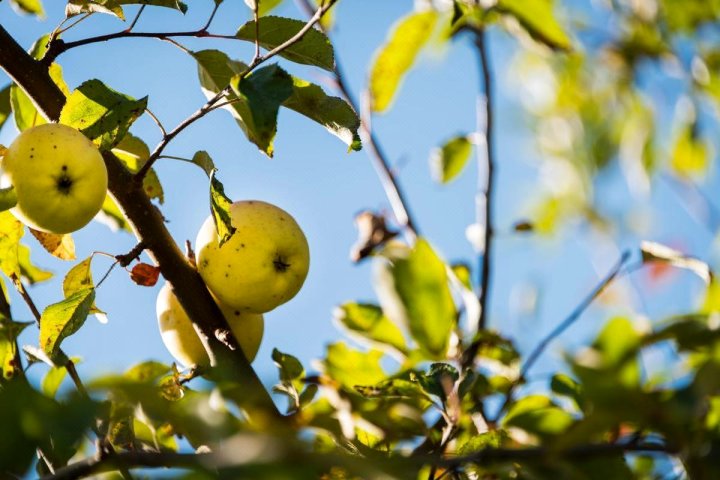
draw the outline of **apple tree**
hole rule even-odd
[[[10,80],[0,92],[0,126],[27,140],[1,147],[4,187],[0,191],[0,268],[4,274],[0,304],[0,474],[4,478],[74,479],[99,475],[128,478],[159,475],[186,478],[610,479],[720,478],[720,287],[711,268],[712,241],[701,250],[667,246],[629,207],[640,204],[662,226],[691,245],[698,232],[675,228],[656,192],[668,191],[715,237],[720,223],[711,189],[720,97],[719,3],[714,0],[620,0],[603,2],[429,0],[410,2],[377,48],[361,95],[352,89],[333,37],[346,21],[372,21],[384,11],[374,1],[362,6],[367,18],[344,18],[339,0],[296,0],[248,0],[234,32],[218,32],[214,26],[231,2],[214,0],[209,17],[199,18],[192,3],[175,0],[69,0],[55,27],[32,45],[20,45],[7,28],[45,16],[42,0],[8,0],[18,15],[0,22],[0,66]],[[274,156],[279,112],[288,108],[334,135],[352,157],[371,160],[390,209],[365,209],[355,219],[359,238],[350,251],[353,262],[372,265],[376,300],[339,303],[334,316],[348,338],[332,342],[316,365],[305,365],[290,351],[272,350],[279,379],[269,392],[251,364],[262,333],[262,314],[293,297],[307,274],[307,245],[299,225],[283,211],[256,215],[227,196],[217,167],[203,145],[179,158],[166,149],[192,125],[221,109],[230,113],[244,139],[266,157]],[[440,49],[470,48],[479,77],[477,98],[462,98],[450,88],[437,92],[450,102],[475,102],[477,123],[452,137],[438,131],[429,174],[446,190],[476,164],[479,180],[475,198],[476,220],[466,232],[478,255],[449,262],[434,244],[435,231],[421,231],[410,198],[371,121],[389,115],[406,79],[426,50]],[[580,299],[566,296],[550,330],[510,333],[493,293],[500,277],[520,275],[502,268],[513,240],[538,245],[570,235],[601,237],[617,252]],[[131,369],[81,378],[75,366],[80,352],[66,350],[62,342],[82,329],[89,315],[105,315],[94,293],[116,267],[125,267],[140,290],[165,279],[158,315],[176,365],[138,358]],[[148,108],[148,97],[135,98],[94,77],[67,83],[62,56],[94,44],[109,49],[120,39],[171,44],[192,60],[206,103],[185,105],[191,114],[172,127]],[[496,39],[513,51],[513,61],[501,64],[520,101],[516,122],[534,135],[539,177],[530,208],[514,219],[498,218],[498,198],[532,195],[521,186],[501,181],[500,170],[508,162],[499,146],[498,63],[491,53]],[[171,237],[163,212],[163,195],[181,195],[184,186],[162,181],[155,168],[160,159],[189,162],[204,172],[208,220],[195,244]],[[97,212],[138,242],[130,251],[76,257],[72,233]],[[604,323],[587,345],[570,349],[539,384],[532,377],[551,344],[593,311]],[[635,281],[646,272],[650,281],[667,278],[675,289],[701,285],[699,298],[678,309],[663,309],[664,295]],[[57,279],[30,260],[31,242],[73,267]],[[163,21],[143,22],[149,12],[193,18],[198,28],[173,32]],[[101,154],[90,188],[84,190],[72,162]],[[44,306],[33,301],[34,284],[55,281],[64,294]],[[154,145],[132,132],[134,123],[144,116],[157,125],[161,140]],[[63,232],[80,214],[74,211],[107,178],[92,215]],[[102,277],[93,277],[92,259],[97,255],[110,256],[113,263]],[[68,146],[36,131],[68,131],[81,137]],[[106,33],[85,36],[82,26],[115,19]],[[57,212],[49,207],[58,194],[79,195]],[[236,41],[253,46],[250,58],[234,58]],[[524,290],[513,305],[533,304],[537,292]],[[571,275],[570,264],[553,265],[553,276]],[[265,249],[274,256],[243,272]],[[24,310],[10,298],[24,302],[34,321],[21,321]],[[312,82],[295,74],[297,65],[312,73]],[[210,45],[197,50],[184,45],[190,39]],[[65,379],[75,388],[59,389]]]

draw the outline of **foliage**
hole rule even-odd
[[[335,1],[299,2],[315,12],[311,21],[268,15],[281,1],[247,1],[249,20],[232,35],[209,34],[212,18],[197,32],[164,32],[145,36],[166,39],[188,36],[247,41],[257,49],[254,57],[236,61],[223,49],[181,50],[197,64],[198,83],[208,101],[172,131],[161,126],[162,139],[154,149],[129,132],[134,122],[147,114],[147,97],[136,99],[92,78],[69,91],[57,60],[65,51],[134,34],[134,22],[118,33],[74,41],[60,39],[72,22],[37,41],[26,60],[44,72],[30,83],[21,75],[0,91],[0,127],[11,118],[19,131],[45,121],[58,121],[79,129],[101,149],[113,180],[103,212],[118,228],[136,232],[140,243],[130,254],[109,256],[126,268],[148,248],[160,265],[137,264],[129,271],[138,288],[156,283],[158,274],[191,282],[195,276],[192,252],[180,258],[159,213],[166,193],[183,187],[162,184],[152,167],[178,133],[213,110],[228,109],[244,136],[266,156],[273,157],[280,109],[291,109],[323,127],[354,151],[370,146],[396,217],[391,231],[379,213],[363,234],[370,247],[355,259],[373,263],[376,301],[346,301],[335,310],[336,322],[356,343],[337,340],[311,370],[290,353],[272,350],[279,380],[272,391],[288,400],[284,414],[278,412],[242,353],[222,334],[225,321],[206,314],[210,294],[177,291],[184,306],[202,305],[189,313],[215,359],[209,371],[178,371],[177,367],[144,360],[128,370],[82,382],[62,345],[83,326],[88,314],[105,315],[95,303],[96,282],[91,271],[92,256],[75,263],[62,280],[62,299],[38,310],[24,286],[51,280],[53,274],[33,264],[22,224],[11,215],[12,190],[0,190],[0,268],[5,276],[0,306],[0,474],[78,477],[116,470],[128,479],[135,468],[163,466],[189,470],[188,478],[368,478],[587,479],[664,478],[676,468],[680,478],[720,479],[720,285],[709,263],[654,241],[637,245],[552,333],[527,352],[526,343],[486,327],[490,304],[475,292],[489,291],[493,277],[488,269],[447,263],[428,236],[418,235],[394,175],[343,79],[326,16]],[[543,0],[453,1],[422,1],[394,23],[369,67],[367,115],[387,113],[425,50],[438,43],[451,49],[463,41],[475,48],[484,78],[477,131],[446,137],[430,155],[432,174],[443,186],[468,174],[474,153],[486,173],[497,163],[492,149],[493,93],[486,41],[496,34],[518,39],[518,53],[512,65],[547,178],[527,219],[515,225],[514,234],[547,236],[576,223],[606,235],[617,223],[597,194],[598,178],[620,170],[632,194],[647,195],[659,178],[692,189],[712,172],[714,130],[720,97],[720,52],[715,44],[720,8],[716,0],[653,0],[608,2],[604,7]],[[551,343],[619,278],[643,267],[687,269],[707,284],[706,296],[694,311],[655,321],[650,329],[638,314],[610,316],[590,346],[565,354],[565,365],[539,386],[530,383],[529,371]],[[66,19],[103,13],[124,19],[155,7],[192,16],[189,1],[70,0],[65,9]],[[645,89],[647,71],[670,63],[682,72],[685,110],[669,122],[656,112],[660,102]],[[222,244],[234,234],[228,211],[230,203],[210,154],[201,149],[180,159],[202,168],[209,180],[209,206]],[[18,346],[18,335],[31,324],[12,318],[6,287],[14,287],[33,310],[38,329],[38,345]],[[75,261],[73,237],[31,232],[45,249],[61,260]],[[335,76],[337,93],[292,75],[294,63]],[[490,217],[479,220],[478,250],[492,260],[490,245],[502,235]],[[646,371],[642,361],[660,347],[669,352],[677,368]],[[20,13],[43,17],[44,8],[39,0],[10,0]],[[577,21],[581,14],[598,14],[617,29],[595,38],[593,19]],[[24,367],[46,371],[40,386],[29,383]],[[0,53],[0,66],[12,74],[17,62]],[[47,97],[64,100],[62,110],[53,111]],[[493,203],[490,172],[483,202]],[[0,34],[0,51],[13,46]],[[76,388],[61,388],[69,378]]]

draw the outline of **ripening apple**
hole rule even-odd
[[[22,222],[37,230],[60,234],[72,232],[83,227],[99,212],[106,197],[108,181],[107,171],[101,154],[95,145],[79,131],[68,126],[50,123],[33,127],[22,132],[9,147],[2,161],[2,176],[0,182],[3,187],[14,186],[18,204],[10,211]]]
[[[293,298],[301,288],[309,270],[309,247],[304,233],[291,215],[274,205],[262,201],[251,200],[234,202],[230,208],[231,223],[237,230],[220,248],[217,233],[212,217],[208,218],[199,231],[196,242],[198,271],[209,289],[221,302],[234,308],[255,313],[267,312]]]
[[[177,298],[171,285],[166,282],[159,292],[156,305],[157,318],[163,342],[168,350],[180,365],[187,367],[196,365],[207,366],[209,362],[209,358],[188,316]],[[263,315],[243,312],[218,303],[219,307],[248,360],[252,363],[257,353],[263,336],[264,324]]]

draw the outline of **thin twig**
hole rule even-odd
[[[186,128],[193,123],[204,116],[212,110],[214,105],[230,91],[230,84],[219,92],[196,111],[184,120],[171,131],[166,134],[151,154],[148,159],[138,172],[134,176],[136,180],[141,181],[161,154],[171,140]],[[239,81],[247,77],[256,67],[290,47],[301,40],[304,36],[338,0],[331,0],[317,9],[315,13],[309,21],[293,36],[265,54],[253,58],[253,59],[247,67],[239,76]]]
[[[162,135],[165,136],[167,135],[167,132],[160,120],[158,118],[150,109],[146,108],[145,111],[151,118],[156,124],[160,130]]]
[[[31,311],[36,321],[37,326],[40,326],[41,317],[41,313],[37,307],[33,300],[25,288],[23,283],[15,274],[11,275],[11,279],[16,289],[23,299]]]
[[[144,3],[139,9],[136,15],[129,26],[126,30],[128,32],[132,31],[138,21],[146,6]]]
[[[253,0],[253,16],[255,24],[255,47],[254,58],[258,58],[260,55],[260,33],[259,14],[259,10],[260,0]]]
[[[581,302],[575,309],[544,338],[543,338],[527,357],[521,369],[518,377],[510,386],[505,396],[505,399],[496,416],[496,422],[512,401],[512,396],[516,387],[523,381],[529,371],[551,342],[561,335],[562,333],[575,323],[596,298],[601,295],[612,282],[623,270],[623,268],[631,255],[629,251],[624,251],[617,262],[606,276],[601,281]]]
[[[222,2],[215,2],[215,4],[211,13],[206,23],[202,29],[200,30],[203,31],[207,31],[211,24],[219,7],[221,3]]]
[[[361,120],[361,132],[363,136],[363,143],[369,146],[369,155],[380,181],[385,194],[389,201],[397,222],[405,229],[411,239],[419,235],[419,231],[411,213],[405,196],[397,180],[390,167],[390,163],[378,139],[372,130],[369,116],[365,115]],[[337,53],[335,59],[334,76],[337,87],[344,100],[357,112],[362,112],[359,104],[354,97],[346,81]],[[296,0],[299,5],[309,16],[314,10],[309,0]],[[320,23],[319,28],[330,38],[329,31]]]

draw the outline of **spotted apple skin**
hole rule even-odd
[[[34,229],[51,233],[64,234],[78,230],[90,222],[100,210],[106,197],[108,182],[108,175],[101,153],[91,141],[76,129],[60,124],[43,124],[23,131],[10,145],[1,163],[2,173],[0,184],[4,187],[14,186],[18,204],[10,210],[21,221]]]
[[[301,228],[290,214],[275,205],[257,200],[247,200],[233,203],[230,208],[231,223],[237,229],[230,239],[220,246],[212,217],[208,217],[199,232],[196,242],[198,271],[211,292],[225,304],[241,310],[257,313],[267,312],[287,302],[298,293],[308,274],[310,256],[308,242]]]

